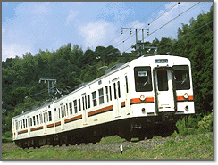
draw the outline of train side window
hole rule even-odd
[[[99,104],[105,103],[104,102],[104,95],[103,88],[99,89],[98,88],[99,98]]]
[[[88,95],[88,108],[90,108],[90,95]]]
[[[70,113],[72,116],[72,103],[70,101],[69,105],[70,109]]]
[[[88,109],[87,96],[86,94],[85,96],[85,105],[86,109]]]
[[[117,98],[116,92],[117,94],[116,89],[116,85],[117,84],[113,83],[114,93],[114,99],[118,99]]]
[[[64,107],[63,105],[61,108],[62,114],[62,118],[65,116]]]
[[[79,105],[79,111],[81,111],[81,106],[80,99],[78,100],[79,104],[78,107]]]
[[[185,90],[190,89],[190,83],[189,74],[189,70],[188,65],[175,65],[173,66],[174,72],[174,78],[176,86],[176,90]]]
[[[26,118],[26,127],[28,127],[28,122]]]
[[[76,114],[78,110],[77,109],[77,100],[75,100],[73,101],[74,105],[74,111]]]
[[[128,84],[128,78],[129,77],[125,76],[126,86],[126,93],[129,93]]]
[[[43,120],[41,112],[39,115],[40,123],[41,125],[43,122]]]
[[[153,90],[152,85],[151,71],[151,67],[147,66],[149,67],[136,67],[134,68],[135,84],[135,88],[136,92],[142,92],[151,91]]]
[[[52,121],[52,115],[51,111],[48,111],[49,117],[49,121]]]
[[[110,85],[109,87],[110,97],[110,101],[112,101],[112,89]]]
[[[66,110],[67,116],[69,116],[68,107],[68,103],[66,103]]]
[[[121,94],[120,81],[117,82],[118,88],[118,97],[121,98]]]
[[[106,102],[110,102],[109,101],[108,88],[108,86],[105,86],[105,92],[106,98]]]
[[[16,122],[16,130],[18,130],[18,122]]]
[[[60,114],[60,108],[58,108],[58,117],[59,119],[61,115]]]
[[[36,116],[36,125],[40,124],[39,123],[39,118],[37,114]]]
[[[33,117],[33,124],[35,127],[36,124],[36,120],[34,115]]]
[[[85,110],[85,101],[83,96],[82,99],[83,110]]]
[[[96,106],[97,105],[96,96],[96,92],[95,90],[92,94],[93,106]]]
[[[25,120],[23,118],[23,128],[25,128]]]

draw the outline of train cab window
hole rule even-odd
[[[157,72],[158,86],[158,90],[161,91],[168,91],[168,81],[167,74],[167,70],[158,70]]]
[[[138,92],[142,92],[151,91],[153,90],[152,85],[151,71],[151,67],[147,67],[149,66],[145,67],[136,67],[134,68],[135,84],[135,90]]]
[[[77,107],[77,100],[75,100],[73,101],[74,107],[74,112],[77,113],[78,112]]]
[[[96,91],[92,93],[93,106],[96,106],[97,104],[96,95]]]
[[[51,111],[48,111],[49,119],[49,121],[52,121],[52,115]]]
[[[99,98],[99,104],[105,103],[104,102],[104,93],[103,88],[102,88],[98,90]]]
[[[110,99],[111,102],[112,100],[112,89],[110,85],[109,87]]]
[[[176,86],[176,90],[185,90],[190,89],[190,83],[189,74],[189,70],[188,65],[175,65],[173,66],[174,72],[174,78]]]
[[[108,86],[105,86],[105,90],[106,98],[106,102],[110,102],[109,101],[108,88]]]

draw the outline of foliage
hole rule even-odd
[[[175,130],[172,136],[182,136],[189,135],[200,134],[208,132],[213,132],[213,112],[206,115],[205,114],[202,118],[199,114],[195,116],[188,116],[188,121],[186,124],[185,117],[178,121],[177,120],[176,127],[178,128],[179,132],[179,135]]]
[[[58,150],[54,148],[42,150],[38,149],[34,150],[20,149],[16,149],[13,151],[2,152],[2,159],[55,159],[82,160],[87,159],[85,160],[94,159],[104,160],[119,159],[123,160],[126,159],[141,159],[145,160],[154,159],[213,159],[213,135],[199,135],[197,136],[190,136],[190,138],[178,141],[173,140],[169,140],[164,144],[160,144],[150,150],[137,148],[134,146],[129,149],[123,150],[122,154],[119,152],[109,152],[105,150],[97,150],[81,151],[73,148],[66,151]]]
[[[209,114],[210,115],[204,116],[204,118],[200,121],[198,122],[198,126],[201,131],[208,132],[212,132],[213,130],[213,112]]]

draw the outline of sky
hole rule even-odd
[[[201,13],[207,13],[214,2],[180,2],[180,4],[177,2],[2,2],[2,61],[4,61],[8,58],[14,58],[16,54],[20,57],[28,52],[29,52],[33,55],[39,54],[39,50],[54,52],[62,46],[71,43],[71,45],[79,45],[85,53],[88,48],[94,50],[95,50],[96,46],[107,46],[112,45],[117,48],[122,52],[129,52],[132,50],[130,46],[136,43],[135,29],[138,28],[138,39],[142,41],[142,33],[140,29],[145,29],[145,36],[144,41],[152,42],[157,37],[160,41],[162,37],[177,38],[178,29],[182,23],[189,24],[189,20],[193,17],[196,21],[198,15]],[[121,28],[131,28],[132,33],[130,36],[130,29],[124,29],[121,35]],[[147,36],[147,28],[150,34],[151,35]]]

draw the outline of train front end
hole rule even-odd
[[[132,62],[133,80],[134,80],[131,95],[130,106],[135,118],[130,127],[134,130],[139,130],[140,134],[145,134],[150,132],[150,136],[157,135],[169,135],[176,130],[175,124],[177,120],[189,114],[195,113],[194,101],[193,92],[190,61],[186,58],[177,56],[167,55],[155,55],[147,57],[142,57]]]

